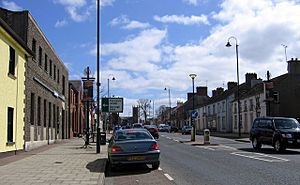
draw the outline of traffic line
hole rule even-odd
[[[170,174],[165,173],[164,175],[171,181],[175,180],[169,175]]]
[[[158,170],[161,171],[163,170],[159,167]]]
[[[259,153],[242,152],[234,152],[230,154],[234,155],[248,158],[249,158],[262,161],[269,162],[286,162],[290,160],[282,158],[281,158],[268,155]]]

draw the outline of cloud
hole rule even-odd
[[[159,22],[166,23],[174,23],[186,25],[204,24],[208,25],[209,23],[207,19],[207,16],[204,15],[198,16],[193,15],[189,17],[188,16],[180,15],[167,15],[160,17],[156,15],[154,16],[154,20],[155,20]]]
[[[78,22],[82,22],[86,20],[87,20],[91,13],[90,13],[93,8],[94,5],[91,4],[93,1],[90,2],[90,5],[88,5],[88,1],[86,0],[54,0],[54,4],[55,3],[62,5],[63,5],[73,21]]]
[[[187,4],[196,6],[202,1],[204,0],[183,0],[183,2],[187,3]]]
[[[1,6],[6,9],[14,11],[19,11],[23,10],[23,8],[19,6],[15,3],[11,1],[12,2],[3,0],[1,3]]]
[[[103,7],[108,6],[112,6],[115,0],[100,0],[100,6]]]
[[[65,20],[60,20],[62,21],[59,20],[55,23],[55,27],[58,28],[63,27],[69,23]]]
[[[129,20],[129,19],[127,15],[121,15],[121,16],[114,18],[110,23],[110,25],[115,26],[123,25],[120,27],[123,29],[131,30],[134,29],[145,29],[150,27],[150,24],[148,23],[143,23],[138,21],[132,20],[133,21]]]

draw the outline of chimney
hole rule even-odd
[[[218,89],[212,90],[212,97],[218,96],[219,95],[223,93],[224,91],[225,90],[221,87],[216,88]]]
[[[193,96],[193,93],[187,93],[187,97],[189,101]]]
[[[227,89],[230,90],[237,86],[237,82],[228,82],[227,85]]]
[[[300,60],[299,62],[298,58],[290,58],[292,59],[288,61],[288,74],[300,74]]]
[[[217,91],[216,90],[212,90],[212,97],[215,97],[217,95]]]
[[[256,80],[257,78],[257,74],[255,73],[246,73],[245,77],[246,79],[246,83],[248,87],[251,87],[251,82],[252,80]]]
[[[203,86],[199,86],[197,87],[196,88],[196,94],[199,96],[207,96],[207,87]]]

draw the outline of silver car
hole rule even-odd
[[[108,158],[109,164],[113,170],[116,165],[125,164],[137,164],[141,163],[146,164],[151,164],[153,169],[158,169],[160,162],[159,158],[160,154],[160,147],[157,142],[149,132],[145,129],[123,129],[121,130],[117,130],[112,136],[109,142],[108,149]]]

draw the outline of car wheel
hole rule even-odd
[[[281,152],[285,150],[286,148],[282,143],[280,140],[281,139],[277,139],[274,144],[274,148],[276,151],[277,152]]]
[[[262,145],[255,136],[252,140],[252,145],[255,150],[257,150],[261,149]]]
[[[152,168],[154,169],[158,169],[160,164],[160,162],[156,162],[152,164]]]

